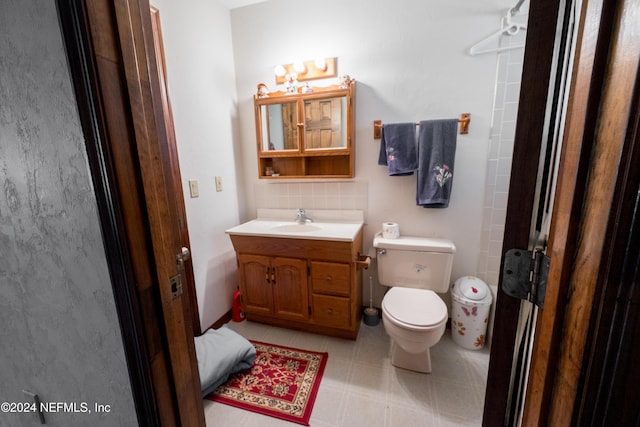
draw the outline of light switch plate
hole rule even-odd
[[[219,192],[223,191],[222,178],[221,176],[215,176],[215,179],[216,191]]]
[[[198,181],[196,180],[188,180],[189,184],[190,194],[191,198],[195,198],[199,197]]]

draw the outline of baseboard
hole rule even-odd
[[[204,334],[207,330],[212,329],[217,329],[232,320],[232,313],[230,309],[229,311],[224,314],[210,326],[202,331]]]

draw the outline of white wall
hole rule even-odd
[[[451,278],[478,273],[488,152],[496,70],[496,55],[468,56],[466,49],[499,28],[501,15],[514,3],[507,0],[488,0],[483,2],[423,0],[349,0],[302,1],[296,0],[270,0],[264,3],[232,10],[231,19],[237,86],[241,155],[237,165],[243,175],[241,220],[253,219],[257,207],[264,207],[264,194],[283,194],[275,187],[312,195],[318,183],[277,184],[257,179],[254,119],[252,96],[261,81],[275,90],[273,69],[276,64],[309,59],[319,56],[337,56],[339,74],[349,74],[357,80],[356,113],[356,182],[366,189],[366,205],[365,252],[370,248],[373,236],[383,221],[397,221],[403,234],[448,237],[458,246]],[[459,136],[451,201],[448,209],[425,209],[415,205],[415,177],[389,177],[383,167],[377,165],[379,141],[373,140],[372,120],[380,119],[385,123],[456,117],[463,112],[471,113],[470,133]],[[321,194],[326,199],[339,200],[340,194]],[[381,293],[374,290],[375,302],[379,303]],[[297,202],[300,197],[289,197]]]
[[[232,245],[224,230],[239,223],[238,205],[239,189],[236,173],[243,159],[236,159],[236,94],[229,10],[216,1],[204,0],[175,1],[171,0],[153,0],[152,4],[159,9],[165,49],[169,94],[172,105],[190,236],[192,257],[202,329],[207,328],[230,309],[233,291],[236,287],[236,263]],[[190,198],[188,180],[198,180],[200,197]],[[214,176],[222,176],[223,192],[216,192]]]
[[[326,0],[322,1],[272,0],[228,11],[221,0],[191,0],[184,2],[153,0],[160,10],[167,60],[169,88],[174,114],[191,241],[201,323],[206,328],[229,309],[236,284],[234,252],[224,229],[255,216],[257,207],[356,208],[366,210],[365,251],[370,251],[373,237],[383,221],[398,221],[404,234],[449,237],[458,247],[451,279],[470,274],[486,276],[487,236],[482,234],[486,182],[488,159],[494,147],[490,146],[492,111],[496,80],[497,55],[468,56],[466,49],[499,28],[501,15],[514,3],[509,0],[487,0],[482,2],[417,0]],[[338,56],[338,74],[348,74],[357,79],[356,114],[356,176],[354,180],[268,182],[257,179],[254,118],[252,97],[260,81],[275,89],[273,66],[318,56]],[[425,209],[415,205],[415,177],[388,177],[384,168],[377,165],[379,141],[373,140],[372,121],[380,118],[384,123],[455,117],[464,112],[472,113],[469,135],[459,135],[452,200],[448,209]],[[196,178],[200,185],[200,198],[190,199],[187,181]],[[216,194],[213,176],[223,176],[224,191]],[[374,303],[379,304],[383,290],[374,286]],[[369,273],[375,278],[375,268],[364,274],[367,285]],[[318,81],[313,84],[330,84],[334,81]],[[365,286],[365,302],[370,295]]]

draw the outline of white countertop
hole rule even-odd
[[[340,241],[353,241],[364,224],[362,211],[306,210],[306,214],[313,222],[302,224],[295,223],[296,210],[264,209],[258,209],[258,218],[225,230],[229,235],[237,235],[321,240]]]

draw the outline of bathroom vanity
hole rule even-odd
[[[239,287],[243,306],[247,319],[279,326],[352,339],[357,337],[361,318],[362,278],[361,269],[368,265],[361,255],[362,245],[362,222],[314,222],[306,224],[268,219],[257,219],[227,230],[237,255]]]

